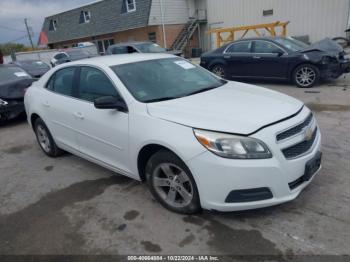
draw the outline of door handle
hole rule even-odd
[[[74,116],[79,119],[83,120],[84,118],[83,114],[81,112],[78,112],[74,113]]]
[[[226,59],[230,59],[232,57],[229,55],[224,55],[225,60]]]
[[[261,57],[259,56],[253,56],[254,59],[261,59]]]
[[[50,105],[48,101],[44,101],[46,102],[43,102],[43,105],[46,107],[50,107]]]

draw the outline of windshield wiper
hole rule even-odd
[[[163,101],[171,100],[179,98],[180,97],[160,97],[162,98],[157,98],[144,101],[146,103],[160,102]]]

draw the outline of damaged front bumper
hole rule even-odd
[[[25,111],[24,104],[24,102],[15,100],[16,101],[10,101],[6,104],[0,104],[0,121],[4,121],[12,119],[17,117]]]
[[[344,59],[340,60],[340,66],[343,73],[350,73],[350,59]]]
[[[350,73],[350,59],[341,59],[343,60],[339,60],[339,62],[325,65],[321,68],[321,78],[324,79],[335,79],[339,78],[342,74],[346,73]]]

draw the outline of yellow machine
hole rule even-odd
[[[266,30],[271,36],[275,36],[279,35],[282,36],[286,36],[287,34],[287,27],[290,22],[283,22],[277,21],[279,22],[272,23],[253,25],[227,28],[223,28],[215,29],[208,31],[209,34],[215,34],[216,36],[216,43],[217,47],[219,47],[228,42],[231,42],[235,40],[235,33],[242,31],[244,31],[243,35],[239,38],[241,39],[245,37],[249,31],[251,31],[255,32],[258,37],[262,36],[261,32],[258,30]],[[278,28],[282,28],[281,32],[278,35],[278,30],[275,30]]]

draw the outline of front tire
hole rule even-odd
[[[35,121],[34,125],[34,129],[37,139],[39,145],[43,152],[50,157],[57,157],[63,154],[65,152],[61,150],[61,149],[57,147],[50,132],[44,122],[41,118],[39,118]]]
[[[190,171],[183,161],[174,154],[166,150],[161,150],[154,154],[149,160],[146,167],[146,171],[147,183],[152,194],[164,207],[174,212],[182,214],[193,214],[198,213],[201,209],[198,191],[196,184]]]
[[[310,88],[317,84],[319,82],[320,78],[320,71],[316,66],[309,64],[304,64],[299,66],[294,70],[293,75],[293,80],[296,85],[300,88]]]

